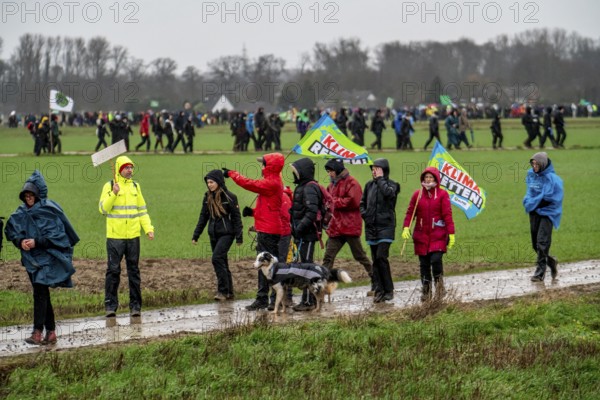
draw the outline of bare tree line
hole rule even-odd
[[[549,103],[569,103],[583,99],[600,103],[600,82],[596,70],[600,62],[600,39],[591,39],[560,29],[535,29],[511,36],[503,35],[480,45],[469,39],[450,42],[426,41],[404,43],[399,41],[384,43],[371,50],[362,44],[359,38],[345,38],[329,43],[315,43],[311,54],[304,54],[298,68],[287,68],[285,60],[273,54],[265,54],[251,60],[243,49],[239,54],[220,57],[207,62],[208,68],[203,72],[196,66],[187,66],[179,75],[176,61],[165,56],[148,62],[132,57],[124,46],[110,44],[103,36],[88,39],[27,34],[20,37],[18,45],[8,59],[0,59],[1,104],[4,111],[15,109],[21,112],[45,112],[49,89],[57,88],[75,99],[77,110],[115,109],[136,111],[147,109],[152,101],[158,102],[160,108],[181,109],[184,100],[208,109],[224,93],[233,103],[258,104],[272,108],[286,109],[290,106],[305,108],[320,104],[332,107],[362,105],[366,94],[374,94],[379,106],[384,106],[386,97],[394,98],[396,106],[438,102],[440,94],[446,94],[458,102],[469,102],[472,98],[488,103],[510,104],[514,102]]]

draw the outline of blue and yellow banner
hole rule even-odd
[[[428,166],[434,167],[439,170],[441,179],[440,186],[446,190],[450,196],[451,203],[462,210],[468,219],[472,219],[484,210],[486,203],[486,192],[481,188],[475,182],[466,171],[437,140],[429,160]]]
[[[372,161],[365,149],[353,142],[341,132],[333,120],[325,113],[304,137],[291,150],[298,154],[311,157],[319,157],[328,159],[333,158],[342,159],[345,163],[356,164],[372,164]]]

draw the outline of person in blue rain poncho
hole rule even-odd
[[[557,277],[557,259],[549,254],[552,238],[552,228],[559,229],[562,214],[563,192],[563,181],[555,172],[553,165],[546,152],[538,152],[531,157],[530,162],[532,168],[528,170],[526,179],[527,191],[523,200],[525,211],[529,214],[532,245],[537,254],[537,267],[531,280],[535,282],[543,282],[547,266],[551,271],[552,280]]]
[[[57,342],[55,318],[50,296],[49,288],[62,287],[69,288],[73,286],[71,277],[75,272],[72,260],[74,246],[79,242],[79,238],[60,205],[48,198],[48,189],[44,179],[40,172],[36,170],[26,181],[20,193],[19,197],[23,202],[9,218],[6,224],[5,231],[6,238],[14,244],[21,252],[21,262],[27,272],[33,287],[34,311],[34,322],[32,335],[24,340],[31,345],[53,344]],[[47,333],[43,337],[44,327]]]

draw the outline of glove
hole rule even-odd
[[[231,170],[226,168],[222,168],[224,177],[227,178],[229,178],[229,173]]]
[[[244,217],[252,217],[253,215],[253,209],[247,206],[243,208],[242,215]]]
[[[410,239],[411,237],[410,228],[408,227],[404,227],[402,233],[402,238],[406,240]]]
[[[454,246],[455,242],[455,236],[454,234],[450,234],[449,236],[449,240],[447,248],[450,249]]]

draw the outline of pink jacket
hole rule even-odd
[[[421,196],[416,207],[415,220],[415,226],[413,234],[414,248],[416,255],[427,255],[428,253],[441,251],[445,253],[447,249],[448,235],[455,233],[450,200],[448,193],[439,186],[440,178],[439,171],[433,167],[428,167],[422,173],[420,178],[423,182],[424,174],[428,172],[432,174],[439,185],[429,190],[422,188],[414,192],[411,198],[406,214],[403,227],[409,227],[411,222],[411,217],[420,192]]]

